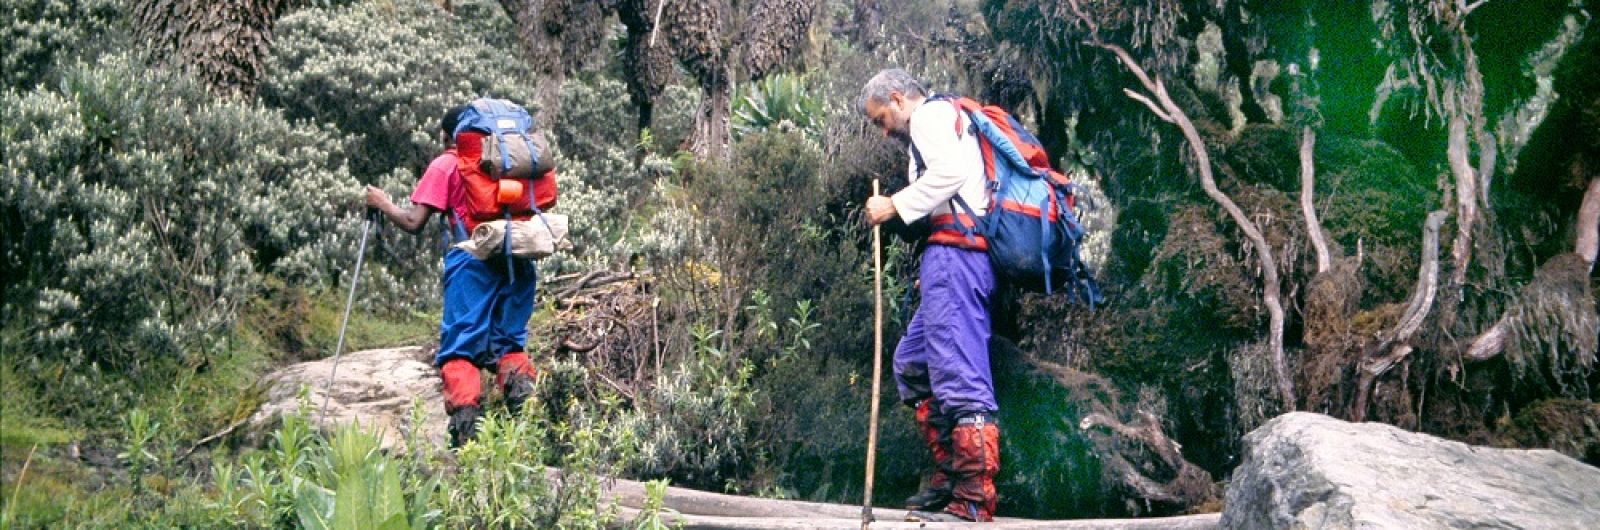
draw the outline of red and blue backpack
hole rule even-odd
[[[969,98],[935,94],[927,100],[948,102],[958,108],[956,134],[976,134],[982,157],[990,208],[985,215],[979,217],[958,193],[952,201],[953,207],[975,220],[974,226],[955,223],[969,237],[982,236],[996,274],[1024,288],[1052,293],[1058,288],[1065,288],[1092,307],[1104,300],[1080,254],[1084,230],[1075,213],[1077,187],[1065,175],[1051,168],[1048,155],[1037,138],[1023,127],[1015,117],[1000,107],[982,105]],[[926,167],[917,148],[912,144],[912,152],[920,171]]]
[[[526,220],[555,204],[557,195],[552,157],[547,153],[540,153],[542,140],[535,140],[533,117],[522,107],[504,99],[479,98],[470,103],[462,114],[454,131],[459,157],[459,168],[463,181],[465,218],[461,220],[469,232],[481,222],[503,219]]]
[[[462,114],[453,134],[457,142],[458,166],[463,188],[463,218],[456,220],[468,234],[479,224],[494,220],[518,221],[532,219],[555,205],[558,193],[553,156],[533,130],[533,118],[523,107],[503,99],[482,98],[472,101]],[[510,227],[509,223],[504,242],[508,273],[514,274],[510,261]]]

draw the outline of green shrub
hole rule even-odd
[[[93,384],[99,371],[126,373],[132,382],[176,364],[197,365],[216,354],[242,303],[252,297],[264,272],[315,286],[352,257],[355,224],[349,212],[357,188],[343,167],[338,133],[309,124],[291,124],[278,113],[241,103],[217,102],[191,80],[147,69],[130,55],[111,55],[95,64],[79,63],[66,71],[59,87],[0,95],[0,139],[7,165],[0,173],[0,198],[8,225],[4,253],[8,278],[5,288],[8,337],[7,351],[34,353],[10,358],[30,366],[22,373],[38,373],[41,362],[67,365],[66,375],[48,386],[46,403],[65,408],[75,401],[64,396],[97,395],[105,405],[115,403],[114,389]]]
[[[753,462],[748,425],[755,411],[755,389],[750,385],[754,366],[734,353],[717,347],[720,333],[702,325],[694,330],[696,349],[693,356],[672,374],[657,382],[646,402],[639,403],[635,414],[625,415],[622,424],[640,443],[638,459],[633,464],[633,469],[644,477],[671,477],[675,482],[714,490],[723,488],[742,477]]]
[[[536,79],[515,41],[515,29],[495,2],[471,0],[457,2],[454,16],[444,13],[433,1],[398,0],[385,2],[357,2],[346,6],[305,8],[286,15],[277,23],[272,53],[267,62],[268,75],[259,89],[265,103],[283,109],[291,119],[311,119],[335,125],[351,137],[350,166],[355,174],[366,179],[388,174],[398,168],[413,179],[439,150],[436,133],[443,110],[481,96],[501,97],[531,105]]]
[[[542,401],[549,393],[549,385],[541,381],[541,402],[528,402],[525,411],[553,408],[566,411],[558,416],[530,413],[517,418],[491,414],[480,421],[476,438],[458,451],[456,473],[440,488],[438,505],[446,527],[539,528],[600,528],[616,520],[615,507],[602,502],[601,478],[613,473],[615,463],[627,456],[632,446],[604,417],[610,411],[603,407],[591,411],[575,400],[562,403]]]

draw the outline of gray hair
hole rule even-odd
[[[875,101],[881,104],[889,101],[890,93],[899,92],[908,97],[926,97],[926,92],[920,82],[907,71],[897,68],[882,70],[872,77],[864,86],[857,104],[859,109],[865,113],[867,101]]]

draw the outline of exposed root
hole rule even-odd
[[[1436,211],[1429,214],[1424,229],[1422,255],[1419,266],[1418,281],[1404,312],[1393,329],[1382,334],[1376,342],[1363,353],[1356,401],[1352,416],[1355,421],[1364,421],[1370,389],[1375,380],[1393,367],[1413,351],[1409,341],[1412,335],[1420,329],[1423,321],[1433,306],[1438,287],[1438,252],[1439,232],[1447,213],[1443,211]]]
[[[1120,412],[1119,394],[1109,382],[1098,376],[1037,359],[1030,359],[1031,363],[1069,389],[1085,410],[1091,410],[1077,423],[1093,443],[1108,476],[1140,499],[1186,507],[1197,506],[1218,498],[1219,494],[1210,474],[1184,458],[1179,444],[1164,433],[1161,412],[1164,408],[1152,391],[1141,396],[1140,403],[1127,412]],[[1125,416],[1133,418],[1125,422],[1118,418]]]

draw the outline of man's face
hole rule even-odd
[[[865,110],[868,118],[875,126],[883,130],[885,136],[897,139],[903,143],[909,143],[909,131],[908,127],[910,114],[905,96],[898,92],[891,92],[888,101],[880,102],[874,99],[868,99],[865,106]]]

